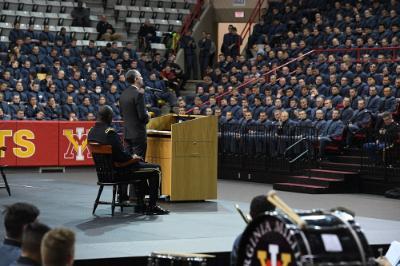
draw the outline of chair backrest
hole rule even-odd
[[[98,143],[90,142],[88,145],[90,152],[91,150],[92,157],[94,161],[99,182],[106,183],[110,183],[115,182],[114,178],[115,172],[112,159],[112,149],[111,145],[106,145]]]

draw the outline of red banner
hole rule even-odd
[[[61,166],[92,165],[93,163],[87,145],[87,134],[89,129],[93,126],[94,122],[79,122],[47,121],[43,122],[35,121],[2,121],[0,124],[0,146],[7,146],[7,152],[0,152],[0,163],[4,165],[13,166]]]

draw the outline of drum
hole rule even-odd
[[[371,257],[368,243],[358,224],[354,221],[354,217],[346,212],[338,211],[329,212],[319,211],[309,211],[305,212],[297,212],[300,217],[306,222],[306,226],[302,230],[285,215],[279,212],[270,212],[257,217],[250,222],[242,235],[238,251],[237,266],[268,266],[317,265],[370,265]]]
[[[149,258],[148,257],[148,262],[147,266],[208,266],[214,264],[210,264],[210,260],[211,262],[215,256],[203,254],[196,254],[180,253],[182,254],[174,253],[161,253],[153,252]]]

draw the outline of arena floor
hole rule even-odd
[[[218,181],[218,200],[206,202],[188,203],[162,203],[163,206],[171,210],[171,214],[167,216],[155,216],[149,217],[135,215],[129,207],[122,215],[116,208],[116,215],[112,218],[110,206],[100,205],[96,212],[97,217],[91,215],[92,207],[97,191],[95,172],[87,167],[78,169],[67,169],[67,173],[52,173],[40,174],[35,170],[9,170],[7,174],[13,195],[9,198],[5,190],[0,190],[0,204],[4,205],[19,201],[31,202],[39,207],[41,211],[40,221],[53,226],[63,226],[71,228],[77,233],[76,259],[86,259],[135,256],[145,256],[154,251],[195,252],[222,252],[229,251],[236,236],[244,227],[244,223],[233,207],[237,202],[244,210],[248,209],[251,198],[255,195],[266,193],[271,189],[271,185],[230,181]],[[286,192],[278,193],[292,207],[302,209],[325,208],[344,206],[356,212],[357,218],[365,232],[370,244],[388,244],[395,239],[400,239],[400,201],[372,195],[360,194],[311,195]],[[111,193],[109,189],[103,193],[105,197],[110,197]],[[0,225],[0,236],[4,235],[4,226]]]

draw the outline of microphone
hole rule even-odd
[[[154,88],[147,86],[145,86],[145,90],[153,91],[158,92],[164,92],[162,90]]]

